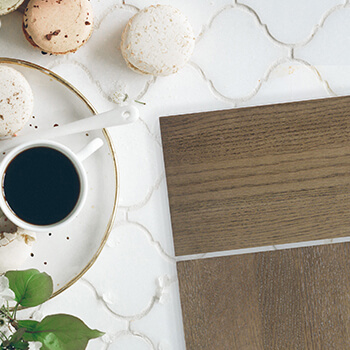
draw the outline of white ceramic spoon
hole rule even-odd
[[[76,121],[63,125],[55,127],[49,129],[39,130],[29,134],[16,136],[10,139],[5,139],[0,141],[0,152],[14,147],[22,143],[34,140],[47,139],[51,139],[63,136],[104,128],[129,124],[135,122],[139,116],[139,110],[134,106],[126,106],[120,107],[120,106],[112,110],[89,117],[80,119]]]

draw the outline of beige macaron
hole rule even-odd
[[[30,85],[22,74],[16,70],[5,65],[0,65],[0,137],[11,136],[21,130],[33,113],[33,94]]]
[[[122,54],[129,67],[139,73],[148,74],[159,76],[165,76],[175,73],[187,63],[193,52],[195,43],[195,39],[191,25],[185,15],[175,8],[167,5],[157,5],[145,8],[139,12],[130,19],[123,32],[122,37],[121,48]]]
[[[25,9],[23,21],[23,31],[28,41],[34,46],[40,48],[44,53],[61,54],[65,54],[70,52],[74,52],[83,45],[84,45],[91,35],[93,28],[93,17],[91,4],[89,0],[31,0]]]

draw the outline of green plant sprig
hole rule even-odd
[[[35,269],[20,271],[8,271],[5,275],[9,282],[9,288],[14,292],[16,305],[11,311],[7,303],[0,308],[0,316],[4,321],[2,327],[0,324],[0,350],[25,350],[29,349],[29,342],[41,342],[41,350],[84,350],[90,340],[102,336],[104,333],[98,330],[92,330],[82,321],[78,318],[74,316],[66,314],[59,314],[46,316],[42,321],[26,320],[17,320],[17,311],[19,306],[28,307],[38,306],[46,301],[51,297],[53,290],[53,282],[51,277],[47,273],[42,273]]]

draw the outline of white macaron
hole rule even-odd
[[[0,0],[0,16],[3,15],[4,15],[16,10],[23,2],[25,0]]]
[[[158,5],[145,8],[139,12],[130,19],[123,32],[122,37],[121,48],[122,54],[129,67],[140,73],[158,76],[165,76],[175,73],[187,63],[193,52],[195,43],[195,39],[191,25],[185,15],[175,8],[167,5]]]
[[[24,229],[14,227],[14,228],[10,229],[11,232],[0,232],[0,274],[2,274],[9,270],[14,270],[19,269],[30,256],[32,252],[32,246],[36,240],[36,236],[35,233],[23,230]],[[9,222],[11,226],[14,224]],[[12,233],[13,229],[16,230]]]
[[[0,65],[0,137],[13,135],[22,129],[29,119],[33,112],[33,94],[30,85],[22,74],[16,70],[5,65]]]

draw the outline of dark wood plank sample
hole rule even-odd
[[[180,262],[177,264],[187,350],[279,350],[283,349],[300,350],[326,349],[331,350],[350,350],[350,243],[338,244],[232,256]]]
[[[291,103],[160,118],[164,156],[176,255],[182,255],[330,238],[350,235],[350,96]]]

